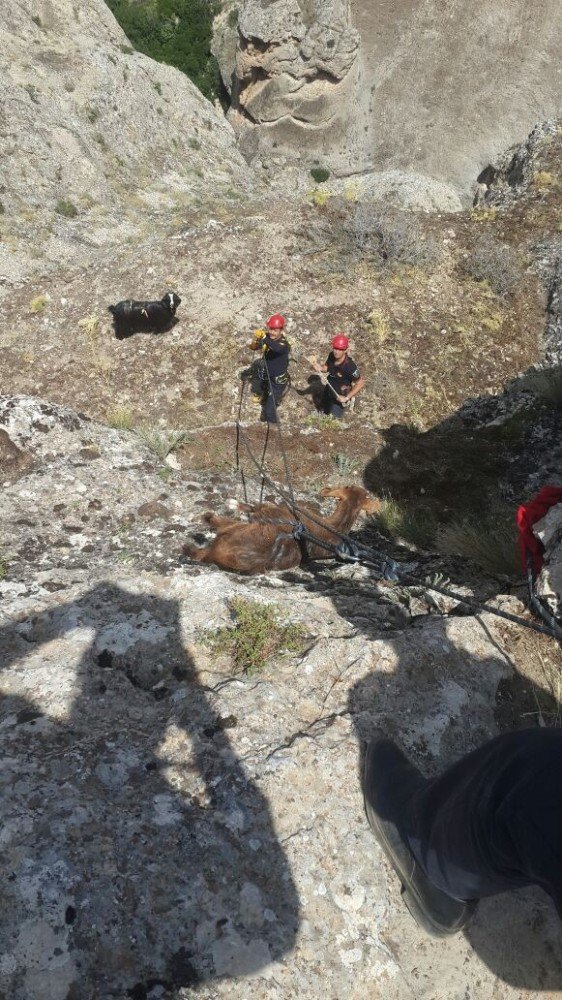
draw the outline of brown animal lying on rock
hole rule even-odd
[[[204,548],[188,542],[183,548],[183,554],[198,562],[213,563],[223,569],[246,573],[259,573],[270,570],[284,570],[298,566],[303,558],[301,548],[292,535],[294,516],[287,505],[263,504],[249,509],[249,516],[256,518],[248,523],[229,517],[220,517],[210,511],[203,515],[204,520],[216,530],[216,537]],[[306,529],[318,538],[337,545],[338,539],[329,528],[345,534],[351,528],[361,511],[371,514],[380,509],[380,501],[358,486],[327,488],[321,491],[321,496],[337,498],[338,502],[330,518],[319,517],[315,510],[308,509],[314,520],[307,516],[307,508],[299,505],[299,516]],[[330,558],[330,553],[323,547],[307,542],[307,556],[314,560]],[[286,523],[268,523],[275,519]]]

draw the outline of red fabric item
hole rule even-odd
[[[562,502],[562,487],[554,486],[544,486],[535,498],[528,503],[519,506],[517,513],[517,523],[519,534],[519,547],[522,565],[525,574],[527,570],[527,555],[530,555],[533,574],[536,576],[541,570],[543,563],[544,546],[540,540],[536,538],[532,531],[532,526],[544,516],[552,506]]]

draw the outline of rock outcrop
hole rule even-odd
[[[368,829],[363,813],[358,768],[361,742],[382,724],[429,772],[493,734],[512,704],[519,672],[539,699],[543,698],[528,673],[530,660],[524,637],[491,617],[440,616],[428,602],[373,580],[364,568],[328,566],[316,577],[305,571],[246,579],[176,561],[182,537],[207,506],[225,509],[235,494],[235,482],[207,475],[159,477],[159,462],[135,434],[108,429],[69,409],[26,397],[2,397],[0,404],[2,446],[28,459],[28,467],[3,471],[0,520],[2,526],[1,627],[2,851],[7,879],[0,926],[0,989],[13,1000],[81,1000],[85,997],[187,1000],[192,995],[283,1000],[293,997],[403,1000],[423,984],[423,994],[481,995],[513,1000],[530,981],[552,991],[560,988],[560,923],[545,897],[529,891],[484,902],[467,935],[445,942],[425,937],[400,903],[398,887]],[[251,677],[235,673],[227,657],[212,658],[201,631],[229,624],[228,599],[234,596],[272,605],[310,636],[301,655],[282,655]],[[521,611],[515,600],[501,597],[502,606]]]
[[[430,189],[432,179],[447,185],[466,201],[475,178],[496,155],[515,142],[522,141],[536,121],[558,114],[562,101],[561,47],[558,29],[559,0],[540,0],[530,17],[528,4],[521,0],[506,5],[500,0],[483,5],[477,0],[457,0],[444,6],[435,0],[374,4],[367,0],[318,0],[305,4],[290,0],[250,0],[241,6],[240,19],[226,12],[218,22],[215,47],[225,83],[232,91],[235,123],[242,131],[241,145],[249,156],[267,160],[285,154],[289,161],[300,156],[304,167],[317,160],[340,176],[355,176],[392,170],[421,175]]]
[[[165,226],[171,212],[249,191],[252,173],[237,151],[232,128],[183,73],[135,52],[103,0],[85,0],[79,4],[66,0],[20,0],[1,6],[0,25],[3,41],[0,64],[3,83],[0,128],[1,215],[0,280],[16,280],[45,262],[86,262],[91,248],[126,244]]]

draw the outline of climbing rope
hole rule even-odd
[[[268,485],[292,510],[296,520],[266,518],[257,516],[253,520],[257,522],[291,526],[293,536],[297,542],[309,542],[329,552],[341,562],[359,564],[376,571],[380,578],[395,583],[437,593],[469,608],[478,613],[487,613],[511,622],[529,630],[560,640],[562,636],[562,628],[552,615],[547,626],[543,626],[473,599],[434,582],[416,578],[410,571],[389,557],[368,546],[361,545],[348,535],[337,530],[325,521],[315,517],[309,510],[303,511],[295,500],[292,488],[290,498],[268,475],[253,453],[246,435],[240,427],[240,437],[256,470]],[[327,531],[340,540],[339,544],[333,544],[309,531],[299,518],[303,517]],[[536,606],[536,597],[532,606]]]

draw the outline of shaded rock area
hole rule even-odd
[[[524,991],[562,989],[561,930],[548,898],[530,889],[484,902],[466,934],[445,942],[424,937],[401,904],[397,884],[372,839],[362,811],[359,776],[361,742],[382,724],[429,773],[507,725],[534,724],[539,703],[548,724],[555,710],[537,660],[560,670],[560,651],[555,644],[485,615],[474,617],[375,579],[363,568],[325,563],[318,570],[245,578],[177,561],[182,537],[201,530],[200,514],[204,509],[233,510],[240,483],[205,473],[159,478],[159,464],[136,434],[108,429],[69,409],[27,397],[1,397],[0,430],[33,463],[17,481],[5,476],[0,504],[3,577],[0,581],[2,669],[1,733],[4,816],[2,844],[7,877],[1,922],[0,988],[13,1000],[233,997],[292,998],[432,997],[446,989],[447,998],[519,998]],[[234,595],[273,605],[309,637],[301,654],[283,654],[252,677],[235,673],[227,657],[212,658],[200,630],[229,624],[228,599]],[[525,613],[518,601],[505,595],[494,598],[506,609]]]

